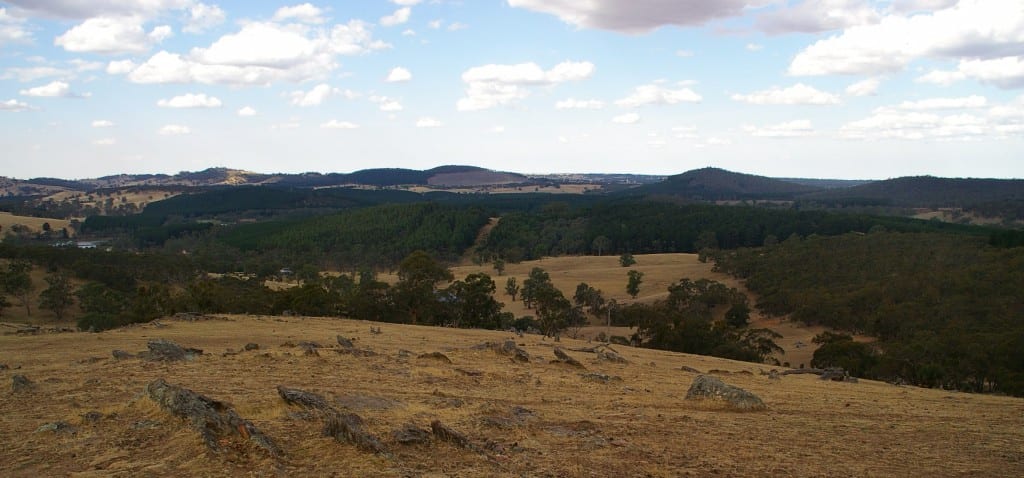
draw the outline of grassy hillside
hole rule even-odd
[[[552,363],[552,344],[532,335],[515,339],[534,359],[518,364],[489,350],[473,350],[472,345],[509,338],[508,333],[392,325],[330,319],[233,316],[191,322],[171,320],[98,334],[71,333],[34,336],[0,336],[0,361],[11,368],[0,373],[9,384],[13,374],[23,374],[35,384],[29,392],[6,392],[0,404],[0,436],[8,437],[0,452],[0,474],[7,476],[131,476],[150,475],[233,476],[272,473],[288,476],[712,476],[1022,476],[1024,465],[1024,400],[901,387],[875,382],[837,383],[799,374],[776,380],[758,374],[761,365],[617,346],[629,364],[597,363],[594,354],[569,350],[587,370]],[[227,403],[277,443],[283,455],[275,459],[241,439],[222,439],[220,453],[209,452],[189,422],[165,413],[142,392],[157,377]],[[389,454],[375,455],[321,436],[321,422],[284,403],[274,390],[278,384],[320,393],[341,410],[359,414],[366,430],[380,438]],[[679,368],[729,371],[720,378],[759,395],[769,409],[743,414],[683,398],[696,375]],[[207,352],[192,362],[159,363],[111,358],[113,348],[137,352],[156,336]],[[438,440],[418,445],[400,445],[390,433],[406,424],[427,428],[436,419],[470,439],[469,449]],[[368,357],[335,353],[335,335],[353,338],[357,347],[377,353]],[[294,344],[304,340],[324,344],[318,356],[305,356]],[[75,432],[37,431],[43,424],[66,421]],[[261,345],[258,351],[224,354],[225,349],[238,350],[248,341]],[[416,358],[430,352],[442,352],[452,363]],[[582,377],[585,372],[618,377],[606,383]],[[589,345],[565,339],[560,345],[570,350]],[[381,334],[369,334],[370,326],[381,327]]]

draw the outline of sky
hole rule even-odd
[[[302,3],[255,0],[0,0],[0,176],[87,178],[123,173],[174,173],[222,166],[264,173],[345,172],[378,167],[425,169],[449,163],[524,173],[607,173],[674,174],[709,166],[765,176],[876,179],[913,175],[1024,178],[1024,0],[360,0]]]

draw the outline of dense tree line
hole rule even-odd
[[[939,230],[981,234],[985,230],[963,226],[899,218],[786,209],[688,204],[679,205],[666,202],[626,200],[622,201],[606,201],[590,204],[553,204],[539,211],[507,214],[490,234],[485,249],[487,253],[513,262],[567,254],[696,252],[707,246],[729,249],[760,246],[769,241],[783,239],[792,235],[836,235],[851,232],[866,232],[878,226],[897,231],[930,231]],[[713,234],[713,241],[701,240],[702,234]]]
[[[1024,253],[1024,248],[997,248],[989,246],[983,237],[928,233],[878,233],[848,234],[834,237],[814,236],[803,239],[795,236],[770,247],[715,252],[716,268],[746,280],[747,287],[759,295],[758,309],[772,315],[789,314],[794,320],[877,337],[877,342],[870,347],[839,337],[822,337],[817,364],[827,365],[829,355],[843,358],[836,361],[871,378],[906,381],[917,385],[979,391],[1000,391],[1024,396]]]

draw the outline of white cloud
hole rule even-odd
[[[93,144],[97,146],[111,146],[116,144],[116,139],[112,138],[101,138],[103,139],[98,139],[93,141]]]
[[[390,0],[392,4],[393,3],[402,6],[414,6],[420,3],[421,3],[422,0]]]
[[[382,17],[379,21],[382,26],[388,27],[406,23],[409,19],[411,15],[411,8],[407,7],[400,8],[390,15]]]
[[[257,22],[245,24],[239,32],[223,36],[207,48],[194,48],[186,55],[161,51],[130,72],[128,79],[137,83],[182,83],[197,82],[207,84],[250,85],[269,85],[278,81],[299,82],[326,78],[338,66],[335,56],[340,55],[357,55],[384,48],[390,48],[388,44],[373,40],[369,27],[365,22],[354,20],[344,24],[334,25],[329,31],[298,24],[284,25]]]
[[[15,99],[11,99],[6,101],[0,102],[0,110],[7,111],[18,112],[27,110],[32,109],[31,106],[26,103],[19,101]]]
[[[431,117],[422,117],[417,120],[416,125],[417,128],[436,128],[444,125],[438,120]]]
[[[629,113],[617,116],[612,119],[612,122],[619,124],[635,124],[639,122],[641,118],[639,114],[635,113]]]
[[[614,0],[508,0],[509,6],[555,15],[563,21],[581,28],[601,29],[629,33],[642,33],[664,26],[698,26],[713,20],[741,16],[746,8],[770,3],[771,0],[635,0],[628,1]]]
[[[891,10],[895,12],[902,13],[928,12],[942,9],[950,7],[956,4],[960,0],[893,0],[890,5]]]
[[[877,94],[877,91],[880,85],[880,80],[876,78],[869,78],[854,83],[848,86],[845,91],[847,95],[856,97],[873,96]]]
[[[391,69],[385,81],[388,82],[406,82],[411,80],[412,76],[411,72],[407,69],[402,67],[396,67]]]
[[[415,30],[409,29],[405,29],[407,30],[403,30],[401,34],[403,36],[415,36],[416,34]]]
[[[249,106],[244,107],[237,110],[237,115],[241,117],[252,117],[257,115],[257,111],[253,107]]]
[[[223,23],[227,17],[225,11],[218,6],[199,3],[188,8],[188,17],[182,30],[187,33],[201,33],[207,30]]]
[[[107,120],[94,120],[96,121],[92,121],[91,126],[94,128],[104,128],[113,127],[114,125],[115,124],[111,121]]]
[[[19,93],[24,96],[37,97],[72,97],[77,96],[70,91],[70,86],[68,83],[61,81],[54,81],[48,84],[32,88],[20,90]]]
[[[443,24],[443,20],[438,19],[434,19],[436,20],[433,20],[428,23],[428,27],[432,29],[439,29],[441,28]]]
[[[1012,56],[994,59],[975,59],[963,60],[959,63],[958,70],[968,77],[1003,88],[1017,88],[1024,87],[1024,57],[1018,56]],[[1024,47],[1024,41],[1021,46]]]
[[[25,26],[25,20],[20,18],[14,17],[8,14],[6,8],[0,8],[0,45],[11,43],[23,43],[31,41],[32,37],[31,32]]]
[[[875,74],[902,70],[908,63],[918,58],[952,58],[983,62],[1019,53],[1024,46],[1024,10],[1018,0],[962,0],[953,7],[933,12],[913,15],[890,14],[883,17],[877,24],[854,26],[837,35],[816,42],[797,54],[789,66],[789,73],[794,75]]]
[[[698,139],[699,137],[697,134],[697,127],[689,125],[687,126],[678,126],[671,129],[673,137],[679,139]]]
[[[281,22],[288,21],[292,21],[311,24],[321,24],[326,21],[322,16],[323,12],[320,8],[316,7],[309,3],[302,4],[288,7],[282,7],[277,10],[273,16],[273,20]]]
[[[222,102],[218,98],[201,94],[194,94],[190,93],[183,95],[177,96],[170,99],[162,99],[157,102],[157,106],[168,108],[218,108],[222,106]]]
[[[942,139],[946,140],[957,139],[971,139],[991,133],[991,129],[984,118],[972,115],[960,114],[942,116],[937,114],[917,111],[900,111],[889,108],[882,108],[873,113],[870,117],[846,124],[839,130],[840,137],[861,140],[899,139],[908,140]]]
[[[16,79],[21,82],[30,82],[45,78],[56,77],[67,78],[73,76],[72,72],[66,69],[58,68],[50,66],[37,66],[35,67],[15,67],[7,68],[4,73],[0,78],[5,79]]]
[[[458,22],[452,22],[447,28],[447,30],[452,32],[466,29],[470,27],[466,24]]]
[[[149,50],[151,46],[162,41],[172,35],[171,27],[165,25],[156,27],[148,34],[144,31],[141,17],[128,17],[97,17],[88,19],[59,36],[54,40],[54,44],[63,47],[66,51],[105,54],[140,53]]]
[[[605,108],[604,102],[595,99],[581,100],[570,98],[571,99],[562,100],[555,103],[555,108],[559,110],[574,109],[582,109],[597,110]]]
[[[698,103],[702,101],[702,97],[690,89],[682,86],[676,89],[667,88],[658,84],[648,84],[636,87],[630,95],[615,102],[615,104],[621,107],[632,108],[649,105],[673,105],[681,103]]]
[[[302,125],[297,121],[291,120],[293,121],[289,121],[272,125],[270,129],[281,130],[287,130],[298,129]]]
[[[841,29],[857,25],[878,23],[880,15],[870,3],[864,0],[805,0],[794,5],[786,5],[773,11],[758,16],[756,24],[759,29],[770,34],[780,34],[796,32],[813,33]]]
[[[313,106],[317,106],[321,104],[332,96],[339,93],[339,89],[333,88],[327,84],[319,84],[307,92],[299,90],[290,93],[291,101],[291,105],[304,107]]]
[[[760,51],[764,49],[764,45],[756,43],[748,43],[744,46],[748,51],[755,52]]]
[[[395,112],[402,111],[404,108],[398,100],[384,96],[372,95],[368,100],[378,105],[380,110],[386,112]]]
[[[351,122],[345,121],[331,120],[320,125],[321,128],[326,129],[356,129],[360,127],[359,125]]]
[[[763,127],[746,126],[742,129],[753,136],[771,138],[788,138],[808,136],[815,134],[812,124],[809,120],[795,120]]]
[[[530,95],[528,86],[556,85],[565,82],[587,79],[593,75],[595,68],[591,62],[570,62],[566,61],[546,71],[535,63],[524,63],[513,65],[490,64],[471,68],[462,74],[462,81],[467,84],[466,97],[459,100],[456,107],[460,111],[473,111],[487,109],[497,106],[511,104]]]
[[[191,129],[183,125],[169,124],[162,127],[158,132],[160,135],[169,136],[186,135],[191,134]]]
[[[972,96],[956,98],[933,98],[915,101],[904,101],[899,105],[899,109],[904,110],[922,111],[923,110],[960,109],[985,108],[988,104],[986,98],[978,95],[972,95]]]
[[[932,71],[915,79],[915,82],[922,83],[928,83],[943,86],[948,86],[956,82],[964,80],[967,76],[963,73],[958,71],[952,71],[932,70]]]
[[[105,71],[109,74],[116,75],[125,74],[129,73],[136,68],[136,64],[130,60],[118,60],[116,61],[111,61],[107,66]]]
[[[775,87],[767,90],[757,91],[746,95],[736,94],[731,96],[732,100],[761,105],[830,105],[839,104],[840,100],[838,96],[818,90],[803,83],[799,83],[790,87],[784,88]]]

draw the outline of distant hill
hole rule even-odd
[[[943,178],[928,176],[905,177],[867,183],[847,188],[826,190],[803,195],[801,199],[818,201],[906,207],[959,207],[968,208],[979,204],[1003,201],[1017,201],[1024,200],[1024,180]]]
[[[628,191],[629,195],[660,196],[671,196],[701,201],[771,199],[781,200],[792,199],[799,195],[818,191],[819,188],[778,179],[733,172],[716,168],[704,168],[669,177],[660,183],[641,186]]]

